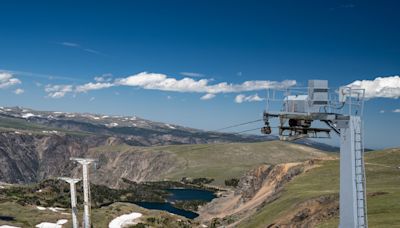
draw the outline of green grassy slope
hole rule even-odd
[[[367,193],[384,192],[387,194],[373,196],[369,195],[367,199],[368,207],[369,227],[400,227],[400,217],[398,216],[400,212],[400,173],[400,169],[396,168],[400,165],[400,149],[390,149],[381,151],[366,153],[366,159],[365,157],[367,176]],[[312,198],[323,195],[332,194],[338,194],[339,188],[339,159],[332,161],[325,161],[321,162],[321,166],[310,171],[296,178],[286,186],[284,192],[280,198],[265,207],[259,212],[248,220],[242,222],[241,227],[264,227],[272,222],[281,216],[283,216],[295,208],[300,203]],[[334,218],[320,225],[320,227],[338,227],[338,218]]]
[[[108,146],[96,148],[97,152],[127,152],[134,153],[138,151],[149,151],[151,152],[162,151],[173,154],[176,159],[175,165],[171,171],[160,175],[160,179],[176,180],[180,180],[184,177],[198,178],[203,177],[212,178],[216,180],[212,184],[223,186],[226,179],[233,178],[240,178],[244,173],[257,166],[264,163],[274,164],[290,162],[303,161],[318,157],[324,157],[328,156],[326,153],[309,147],[278,141],[268,141],[270,142],[252,143],[209,144],[203,145],[181,145],[150,147],[131,147],[126,145],[114,146]]]

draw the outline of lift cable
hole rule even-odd
[[[234,134],[239,134],[252,131],[256,130],[260,130],[262,128],[258,127],[256,128],[250,129],[237,132],[231,133]]]
[[[219,131],[232,128],[245,125],[252,123],[254,123],[264,120],[262,119],[256,119],[258,120],[254,120],[246,122],[233,125],[229,126],[214,130],[213,131],[219,132]]]

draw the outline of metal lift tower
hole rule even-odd
[[[78,223],[77,214],[77,209],[76,205],[77,201],[76,196],[76,189],[75,184],[79,182],[81,179],[70,178],[66,177],[60,177],[57,179],[63,180],[69,183],[70,185],[71,202],[72,218],[73,228],[77,228],[79,227]]]
[[[84,224],[84,228],[91,228],[90,213],[91,208],[90,189],[89,174],[89,170],[88,168],[90,164],[97,161],[96,159],[86,158],[79,158],[71,157],[70,160],[75,161],[76,161],[82,165],[83,176],[83,180],[84,200],[84,218],[83,220]]]
[[[307,88],[290,88],[283,90],[268,91],[267,96],[267,108],[263,116],[265,125],[261,130],[262,134],[271,134],[270,119],[274,118],[278,118],[279,126],[278,125],[280,139],[289,141],[304,138],[329,138],[331,130],[340,135],[340,228],[368,228],[366,201],[366,185],[364,161],[363,134],[363,121],[362,123],[364,96],[365,92],[363,89],[353,89],[349,87],[341,87],[336,91],[329,91],[327,80],[310,80]],[[272,101],[278,101],[283,104],[282,109],[277,112],[269,112],[270,106]],[[317,120],[329,128],[318,128],[311,126]]]

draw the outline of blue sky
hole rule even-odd
[[[0,1],[0,72],[7,73],[19,81],[0,89],[1,106],[22,106],[44,110],[56,110],[74,112],[90,112],[123,115],[137,115],[144,118],[204,129],[214,129],[259,118],[266,104],[254,95],[262,99],[265,94],[265,90],[243,85],[245,81],[260,81],[281,83],[285,80],[295,80],[297,85],[304,86],[308,79],[328,79],[331,87],[346,85],[357,80],[373,80],[378,77],[390,77],[400,74],[400,21],[398,17],[399,1],[185,1]],[[391,95],[373,94],[366,104],[366,146],[376,148],[399,146],[398,125],[400,114],[393,111],[400,108],[400,100],[395,98],[399,90],[391,87]],[[141,73],[148,72],[144,77],[152,78],[152,73],[173,81],[172,89],[125,80],[117,86],[77,93],[75,87],[89,83],[104,85]],[[199,86],[199,80],[206,80],[206,87],[225,82],[235,87],[234,92],[227,92],[231,87],[215,93],[208,87],[187,90],[176,87],[184,77],[191,78],[188,84]],[[254,102],[235,103],[235,98],[240,94]],[[61,89],[73,90],[64,94],[57,93],[57,98],[50,97]],[[389,83],[393,85],[399,79],[393,78]],[[245,126],[252,129],[258,125]]]

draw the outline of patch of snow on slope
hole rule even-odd
[[[120,124],[114,122],[112,123],[106,124],[107,127],[116,127]]]
[[[22,117],[23,118],[27,119],[31,117],[33,117],[37,116],[32,113],[25,113],[27,114],[23,114]]]
[[[169,124],[166,124],[164,125],[171,129],[176,129],[176,128]]]
[[[121,228],[128,225],[135,225],[137,222],[134,221],[142,216],[142,214],[140,213],[134,213],[136,212],[129,214],[125,214],[118,217],[112,220],[109,224],[109,228]]]
[[[69,221],[66,219],[60,219],[62,220],[58,220],[56,223],[44,222],[41,223],[36,225],[35,227],[40,228],[61,228],[64,226],[61,226],[65,224]]]

